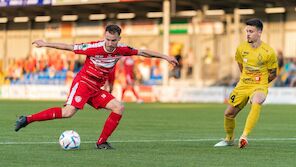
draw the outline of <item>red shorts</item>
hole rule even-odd
[[[71,105],[79,109],[83,109],[83,108],[86,102],[87,103],[93,107],[97,109],[101,108],[105,108],[108,103],[113,99],[114,99],[114,96],[108,92],[104,90],[100,89],[96,89],[88,84],[88,83],[82,80],[76,79],[78,80],[74,80],[72,84],[70,89],[70,93],[67,99],[66,105]]]

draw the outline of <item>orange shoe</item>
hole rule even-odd
[[[239,148],[243,149],[244,148],[248,145],[248,141],[247,137],[241,136],[239,140]]]

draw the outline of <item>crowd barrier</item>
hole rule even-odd
[[[189,102],[204,103],[224,103],[228,97],[229,94],[233,88],[231,87],[206,87],[202,88],[192,87],[185,87],[163,86],[136,86],[136,90],[138,91],[141,98],[146,102],[181,102],[185,103]],[[0,87],[0,99],[13,99],[36,100],[66,100],[69,90],[69,86],[63,85],[4,85]],[[269,93],[265,103],[274,104],[296,104],[296,88],[285,87],[277,88],[269,88]],[[115,85],[114,89],[113,94],[116,98],[121,99],[121,89],[120,85]],[[135,101],[135,98],[131,92],[127,91],[125,96],[124,101]]]

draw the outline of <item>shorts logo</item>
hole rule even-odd
[[[106,94],[102,94],[101,96],[102,98],[106,98]]]
[[[81,96],[75,96],[75,102],[77,102],[77,103],[81,102],[82,99]]]

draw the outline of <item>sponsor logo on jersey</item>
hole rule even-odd
[[[98,43],[94,43],[90,44],[88,43],[78,44],[74,45],[74,50],[84,50],[84,51],[90,48],[102,47],[104,44],[104,42],[96,42]]]
[[[82,48],[80,49],[84,50],[87,50],[88,48],[88,44],[82,44]]]
[[[96,66],[101,67],[107,68],[111,68],[114,67],[119,58],[113,57],[109,57],[105,58],[101,55],[96,55],[98,56],[94,56],[90,57],[91,62]]]

